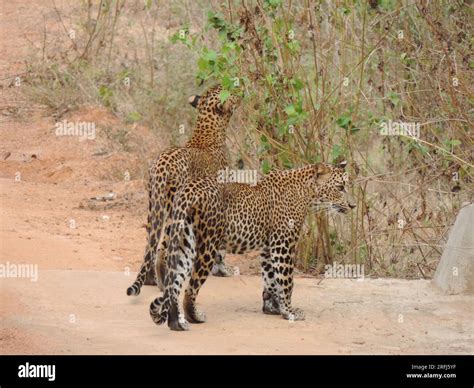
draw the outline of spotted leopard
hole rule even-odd
[[[232,95],[222,103],[221,96],[222,86],[218,85],[211,88],[201,96],[190,96],[189,101],[198,111],[197,121],[192,136],[184,146],[165,150],[159,156],[150,167],[147,187],[148,199],[147,243],[143,262],[135,281],[127,290],[127,295],[138,295],[143,284],[152,285],[157,284],[162,289],[163,268],[159,268],[158,276],[155,276],[155,267],[153,263],[166,251],[168,239],[167,229],[166,225],[173,205],[175,193],[189,180],[209,176],[214,176],[228,165],[225,143],[225,133],[230,119],[239,100],[236,96]],[[216,267],[214,274],[222,276],[232,276],[232,270],[223,262],[223,257],[216,257]]]
[[[331,209],[344,214],[354,207],[347,194],[348,174],[345,170],[346,161],[336,165],[320,163],[291,170],[270,172],[256,186],[236,183],[221,184],[211,177],[191,181],[180,189],[175,198],[175,207],[171,217],[169,246],[165,264],[156,264],[166,267],[164,296],[155,299],[150,306],[150,315],[155,323],[162,324],[167,321],[171,330],[188,330],[188,322],[200,323],[205,321],[205,315],[196,309],[196,299],[199,291],[210,272],[216,256],[226,252],[240,254],[256,249],[261,250],[261,265],[264,284],[263,297],[263,313],[278,314],[288,320],[303,320],[305,316],[303,310],[291,306],[296,245],[305,216],[310,210]],[[184,316],[180,314],[178,300],[182,285],[189,275],[190,279],[184,295]]]

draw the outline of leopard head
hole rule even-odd
[[[350,180],[349,175],[346,170],[347,162],[346,160],[335,165],[324,163],[319,163],[315,165],[316,173],[316,185],[314,189],[314,195],[312,203],[313,210],[327,209],[336,211],[338,213],[346,214],[356,206],[350,196],[347,189],[350,184]]]
[[[223,89],[221,85],[217,85],[207,90],[203,95],[193,95],[189,97],[188,102],[202,114],[212,116],[218,116],[228,118],[232,115],[240,99],[234,95],[229,96],[223,103],[221,100],[221,92]]]

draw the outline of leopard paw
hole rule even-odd
[[[168,311],[165,307],[165,305],[162,297],[158,298],[156,298],[150,305],[150,315],[154,323],[158,325],[164,324],[167,321],[168,317]]]
[[[282,314],[282,317],[287,320],[292,321],[300,321],[305,320],[305,314],[303,310],[298,308],[293,308],[295,309],[291,309],[290,312]]]
[[[263,295],[263,306],[262,310],[264,314],[277,315],[281,314],[279,304],[277,298],[273,296],[266,292],[264,292]]]
[[[203,312],[199,312],[199,311],[195,309],[192,311],[187,311],[186,309],[186,319],[191,323],[205,323],[206,321],[206,314]]]
[[[230,277],[234,276],[234,269],[226,264],[222,262],[221,263],[217,263],[213,265],[212,271],[211,271],[214,276],[221,277]]]
[[[169,320],[168,322],[168,326],[171,330],[176,331],[188,331],[189,329],[189,324],[187,320],[180,314],[178,318],[179,319]]]

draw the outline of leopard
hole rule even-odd
[[[322,162],[288,170],[274,170],[261,178],[256,185],[241,183],[222,183],[211,177],[191,181],[178,192],[175,198],[175,207],[171,215],[170,238],[165,264],[156,263],[167,268],[163,279],[164,289],[162,296],[154,299],[150,305],[150,316],[158,326],[167,322],[170,330],[181,331],[189,330],[189,323],[204,323],[207,316],[196,308],[197,295],[212,269],[215,258],[226,253],[242,254],[252,250],[260,250],[261,272],[264,286],[262,294],[263,304],[262,310],[264,314],[280,315],[285,319],[294,321],[306,319],[302,309],[292,307],[293,278],[296,255],[296,248],[305,218],[308,213],[330,210],[337,213],[346,214],[356,206],[348,190],[351,181],[346,170],[347,161],[334,164]],[[189,276],[189,282],[184,294],[183,302],[184,316],[177,304],[182,286]]]
[[[148,199],[148,211],[146,228],[147,242],[143,261],[135,281],[127,290],[127,295],[139,295],[143,285],[157,285],[161,290],[163,286],[160,280],[164,276],[156,276],[154,261],[166,252],[168,238],[167,225],[175,195],[188,180],[214,175],[228,166],[228,155],[225,143],[228,124],[241,98],[233,92],[226,100],[221,99],[222,86],[218,84],[210,88],[202,95],[193,95],[187,100],[198,112],[195,127],[191,137],[183,147],[174,147],[164,150],[154,161],[149,168],[147,185]],[[213,274],[226,277],[233,276],[233,269],[226,265],[223,256],[216,257],[216,263]]]

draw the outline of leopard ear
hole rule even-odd
[[[329,176],[331,171],[325,163],[318,163],[314,165],[315,177],[317,183],[323,183]]]
[[[317,176],[325,174],[326,173],[330,171],[325,163],[316,163],[314,166],[314,170]]]
[[[341,168],[345,168],[346,167],[348,162],[346,161],[348,160],[343,160],[345,161],[340,161],[342,162],[338,163],[337,167]]]
[[[230,96],[223,102],[219,102],[217,105],[219,112],[224,113],[233,113],[236,103],[234,96]]]
[[[193,95],[188,98],[188,101],[193,108],[197,108],[198,102],[199,104],[200,96],[198,95]]]

